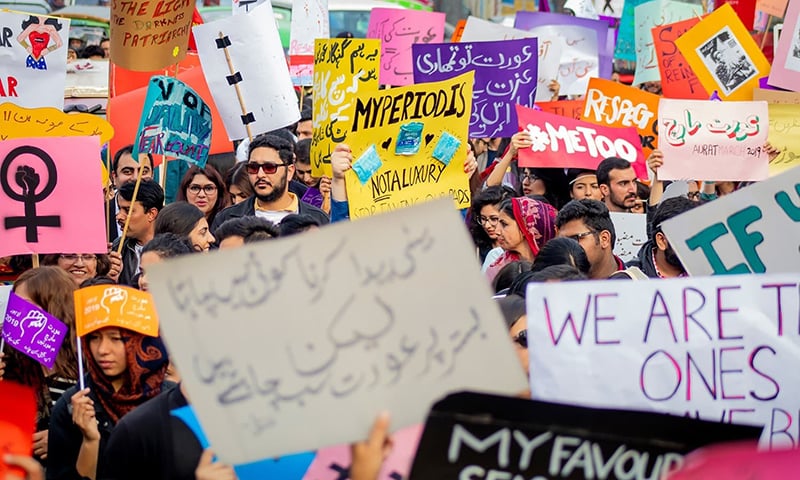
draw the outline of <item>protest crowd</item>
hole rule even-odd
[[[232,17],[194,24],[192,2],[111,2],[111,36],[92,46],[70,37],[68,19],[1,10],[0,63],[0,256],[2,332],[0,356],[0,480],[240,479],[379,480],[422,479],[599,479],[800,478],[797,368],[800,364],[800,0],[708,4],[667,0],[575,0],[512,13],[513,27],[469,16],[446,38],[444,12],[373,8],[365,38],[328,28],[328,0],[294,0],[290,47],[284,52],[269,2],[234,2]],[[112,92],[103,118],[77,108],[66,114],[60,90],[68,64],[110,62]]]

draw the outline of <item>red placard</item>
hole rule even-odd
[[[0,479],[5,479],[8,473],[20,474],[20,478],[24,478],[26,474],[22,470],[6,465],[2,459],[2,455],[10,454],[31,456],[32,452],[32,440],[36,419],[36,400],[33,390],[6,380],[0,382]]]
[[[701,21],[696,17],[682,21],[656,27],[651,30],[662,84],[662,95],[667,98],[708,100],[709,95],[675,43],[678,38]]]
[[[635,127],[619,128],[601,126],[516,105],[519,123],[522,130],[526,130],[532,135],[533,147],[520,150],[518,160],[520,167],[596,169],[601,161],[609,157],[618,157],[630,161],[639,178],[647,178],[647,171],[638,133]]]

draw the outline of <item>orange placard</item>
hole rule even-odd
[[[635,127],[639,135],[644,156],[646,157],[657,147],[658,133],[658,114],[659,96],[648,92],[613,81],[593,77],[589,82],[580,119],[596,124],[614,127]]]
[[[117,96],[109,100],[108,119],[114,128],[115,134],[110,143],[112,155],[122,147],[133,143],[137,133],[139,124],[139,114],[143,109],[147,88],[148,77],[142,87]],[[210,154],[233,152],[233,145],[228,139],[225,129],[202,72],[200,66],[178,73],[177,78],[188,85],[208,103],[212,113],[212,133]],[[136,112],[135,116],[130,112]]]
[[[78,336],[83,336],[96,330],[108,327],[116,327],[134,331],[149,336],[158,336],[159,324],[152,297],[149,293],[140,291],[129,287],[114,285],[99,285],[76,290],[74,294],[76,315],[76,328]]]
[[[539,107],[541,111],[580,120],[584,105],[583,100],[560,100],[562,101],[537,102],[535,105]]]
[[[32,389],[9,381],[0,381],[0,479],[6,479],[8,473],[13,475],[20,474],[19,478],[25,478],[25,472],[15,467],[9,467],[2,459],[2,454],[10,454],[30,456],[32,452],[32,441],[36,420],[36,412],[37,408],[35,395]]]
[[[451,38],[451,43],[459,43],[462,36],[466,25],[466,19],[462,19],[457,22]]]
[[[662,84],[662,95],[666,98],[707,100],[710,96],[703,86],[683,55],[674,43],[678,38],[700,22],[700,18],[695,17],[690,19],[656,27],[651,30]]]

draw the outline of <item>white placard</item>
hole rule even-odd
[[[539,38],[540,50],[546,45],[550,46],[552,53],[559,53],[559,62],[559,66],[556,70],[556,79],[560,85],[560,95],[585,95],[590,78],[599,76],[599,45],[596,31],[584,27],[572,25],[547,26],[532,27],[529,31]]]
[[[797,328],[800,315],[800,274],[780,275],[741,275],[626,282],[604,281],[531,284],[527,292],[528,334],[533,399],[595,407],[658,411],[714,421],[765,426],[761,443],[765,445],[796,445],[800,439],[798,427],[800,388],[796,375],[800,362],[800,333]]]
[[[0,11],[0,81],[0,103],[10,102],[25,108],[53,107],[62,111],[64,104],[64,89],[66,82],[66,74],[68,39],[70,20],[66,19],[11,11]]]
[[[230,251],[183,257],[148,269],[148,278],[171,355],[175,357],[193,405],[214,449],[224,462],[236,464],[363,439],[379,411],[391,411],[393,429],[422,422],[432,403],[450,391],[465,389],[513,393],[528,387],[503,321],[474,259],[474,251],[459,215],[452,209],[452,200],[440,200],[355,222],[334,225],[313,233],[256,244]]]
[[[720,198],[664,222],[663,230],[687,271],[692,275],[702,275],[736,273],[800,273],[800,167],[795,167],[787,172]]]
[[[630,213],[610,212],[611,219],[614,225],[616,240],[613,251],[615,255],[621,259],[626,263],[636,259],[641,247],[648,241],[647,232],[647,215],[643,214]]]
[[[290,59],[290,72],[292,80],[295,85],[313,85],[314,42],[317,38],[330,38],[328,0],[294,0],[292,6],[289,53]]]
[[[298,121],[300,117],[297,98],[293,88],[277,28],[274,21],[271,3],[266,2],[245,15],[239,15],[192,27],[204,74],[230,140],[239,140],[249,136],[244,122],[249,122],[251,136],[290,125]],[[226,50],[230,58],[230,64],[226,56]]]
[[[537,87],[535,101],[551,101],[552,93],[548,87],[549,83],[558,77],[562,51],[564,47],[564,39],[559,36],[545,36],[538,39],[538,68]],[[467,21],[459,42],[471,42],[488,41],[511,40],[536,37],[535,33],[501,25],[493,22],[470,16]]]

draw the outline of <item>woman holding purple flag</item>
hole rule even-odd
[[[71,276],[64,270],[55,266],[47,266],[29,270],[20,275],[12,289],[17,296],[38,307],[60,320],[68,327],[69,332],[58,353],[53,368],[49,369],[14,349],[7,348],[5,356],[6,367],[2,378],[32,387],[37,395],[37,419],[36,432],[33,438],[33,452],[35,457],[43,463],[48,459],[48,430],[52,409],[63,393],[77,382],[78,374],[78,360],[75,348],[75,329],[73,292],[77,287]]]

